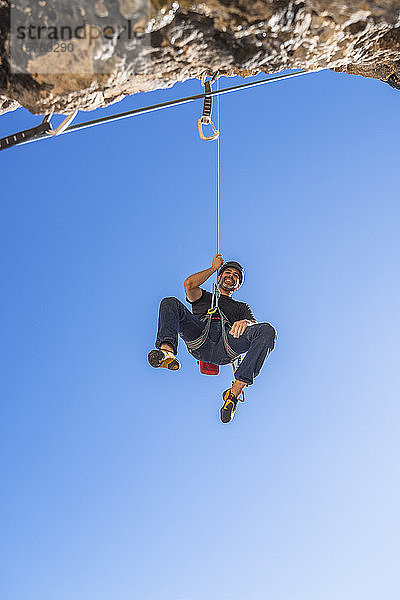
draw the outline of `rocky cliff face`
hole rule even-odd
[[[130,94],[172,86],[176,82],[218,71],[222,74],[248,76],[261,72],[273,73],[286,69],[307,69],[328,68],[387,81],[400,89],[400,0],[205,0],[100,0],[90,1],[42,0],[34,3],[30,0],[0,0],[0,114],[22,105],[35,113],[46,113],[51,107],[57,112],[67,113],[75,108],[89,110],[115,102]]]

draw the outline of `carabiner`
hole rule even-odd
[[[198,130],[200,138],[205,141],[211,141],[217,139],[220,133],[216,128],[210,117],[205,116],[203,115],[198,121]],[[203,130],[203,125],[210,125],[214,133],[210,136],[208,136],[204,135]]]
[[[64,120],[57,128],[53,130],[52,128],[48,131],[45,133],[48,135],[54,136],[61,135],[73,120],[77,114],[79,110],[75,110],[74,112],[67,116]],[[49,122],[53,114],[53,110],[47,115],[46,115],[45,119]]]

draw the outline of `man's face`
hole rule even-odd
[[[234,268],[228,267],[222,273],[219,278],[219,286],[227,292],[234,292],[240,285],[240,274],[238,270]]]

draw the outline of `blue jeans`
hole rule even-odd
[[[276,331],[268,322],[250,325],[238,339],[229,334],[230,326],[226,324],[229,344],[237,354],[247,353],[235,374],[235,378],[249,385],[253,383],[254,378],[258,375],[265,360],[275,346]],[[170,297],[162,300],[160,306],[156,347],[160,348],[163,343],[168,343],[173,349],[176,355],[178,344],[178,333],[184,341],[191,341],[197,339],[205,328],[205,322],[201,320],[190,312],[186,306],[176,298]],[[231,361],[226,353],[221,334],[221,322],[213,319],[208,337],[199,350],[190,353],[197,359],[202,361],[220,365],[228,365]]]

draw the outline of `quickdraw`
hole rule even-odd
[[[118,121],[127,118],[139,116],[172,107],[180,106],[189,102],[193,102],[205,97],[205,94],[197,94],[164,102],[110,115],[71,125],[65,128],[63,133],[75,133],[82,130],[96,126]],[[279,82],[301,76],[318,72],[325,69],[321,68],[310,71],[302,70],[293,73],[289,73],[273,76],[263,80],[243,83],[211,92],[217,99],[221,94],[231,93],[273,83]],[[27,143],[31,143],[48,139],[48,136],[40,134],[33,137],[26,138],[19,142],[15,142],[11,145],[19,145]],[[12,138],[14,136],[9,136],[1,140],[2,142],[6,139]],[[5,148],[11,147],[8,143]],[[218,123],[216,129],[219,129]]]
[[[64,119],[62,123],[55,129],[53,129],[50,120],[53,114],[53,111],[45,116],[40,124],[32,128],[15,133],[0,139],[0,150],[3,150],[30,140],[48,135],[53,136],[57,136],[63,133],[75,117],[78,111],[76,110]]]
[[[201,82],[205,90],[206,95],[204,99],[203,110],[203,114],[198,120],[198,129],[200,138],[205,141],[212,141],[218,138],[219,134],[218,130],[215,126],[211,118],[212,113],[212,109],[213,99],[211,95],[212,89],[212,85],[218,75],[216,74],[210,80],[206,80],[206,76],[203,76]],[[203,131],[203,125],[209,125],[213,132],[211,136],[206,136]]]

